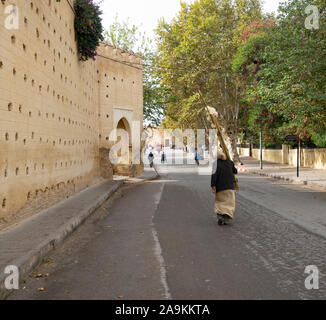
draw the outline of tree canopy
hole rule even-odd
[[[257,136],[258,131],[262,130],[267,144],[283,142],[286,135],[295,134],[305,140],[310,138],[319,146],[326,146],[326,36],[325,1],[292,0],[280,5],[279,14],[274,24],[267,27],[263,30],[256,30],[239,48],[233,60],[233,70],[238,73],[239,78],[243,85],[243,102],[249,105],[248,127],[252,134]],[[308,15],[305,9],[314,3],[319,11],[319,24],[318,29],[306,29],[305,24]]]
[[[240,36],[241,30],[252,20],[262,15],[260,2],[256,0],[198,0],[191,4],[181,3],[181,9],[178,15],[169,23],[162,20],[157,28],[158,42],[158,62],[160,66],[159,70],[163,85],[168,88],[171,98],[165,113],[164,123],[165,127],[186,129],[191,128],[208,128],[212,126],[207,120],[205,106],[211,106],[217,110],[220,123],[224,131],[233,159],[236,154],[235,140],[239,127],[240,104],[239,95],[239,89],[235,74],[232,70],[232,59],[241,41]]]

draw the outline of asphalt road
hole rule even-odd
[[[226,226],[218,226],[213,209],[214,199],[209,187],[210,177],[198,174],[195,166],[167,166],[160,167],[161,179],[135,186],[126,186],[121,190],[89,219],[78,231],[41,266],[30,275],[23,287],[9,299],[115,299],[119,300],[186,299],[326,299],[326,266],[325,262],[326,246],[326,192],[288,184],[257,176],[239,175],[241,191],[236,194],[237,207],[234,221]],[[305,289],[305,266],[314,265],[319,268],[319,290]],[[49,276],[37,278],[37,273]]]

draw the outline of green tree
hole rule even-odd
[[[244,98],[250,105],[249,114],[249,126],[252,130],[257,132],[259,127],[262,127],[269,142],[281,142],[287,134],[298,134],[302,140],[311,138],[319,147],[325,145],[326,127],[326,109],[325,105],[326,97],[326,21],[325,1],[291,0],[279,6],[279,13],[275,25],[264,33],[253,35],[240,48],[233,61],[234,70],[239,72],[243,76],[250,80],[244,88]],[[313,4],[318,7],[320,16],[319,23],[319,29],[310,30],[304,27],[307,16],[304,9]],[[255,66],[258,62],[259,68]]]
[[[163,116],[166,102],[166,89],[161,84],[160,78],[155,66],[156,60],[156,52],[152,42],[138,26],[130,24],[129,20],[120,23],[117,16],[114,22],[104,34],[105,40],[118,47],[125,50],[130,50],[136,52],[142,57],[143,63],[142,65],[143,69],[143,79],[144,101],[144,119],[146,124],[155,125],[159,125]]]
[[[276,142],[273,133],[274,127],[277,122],[273,114],[268,112],[260,102],[256,95],[249,95],[248,93],[251,89],[256,87],[260,79],[257,74],[264,62],[263,52],[268,43],[267,33],[274,24],[274,17],[263,17],[262,19],[253,21],[250,25],[246,26],[243,31],[241,36],[243,41],[233,58],[232,64],[232,68],[237,76],[237,80],[240,90],[241,111],[244,111],[240,114],[241,128],[244,133],[244,139],[252,143],[257,143],[259,139],[259,132],[262,131],[264,139],[263,141],[265,145]]]
[[[126,50],[130,50],[144,55],[150,50],[151,40],[147,37],[145,33],[141,31],[139,27],[130,23],[129,19],[126,21],[120,22],[118,16],[116,16],[114,21],[104,33],[105,40],[114,45],[122,49]]]
[[[217,110],[220,122],[232,157],[235,161],[239,161],[236,146],[236,138],[239,131],[239,118],[240,112],[239,89],[236,79],[232,70],[232,58],[241,42],[240,31],[253,19],[261,16],[261,6],[258,0],[198,0],[191,4],[181,3],[181,10],[170,24],[162,20],[157,29],[160,72],[164,86],[168,88],[172,98],[167,107],[165,114],[164,125],[168,127],[189,128],[207,128],[213,125],[208,122],[205,107],[210,106]]]

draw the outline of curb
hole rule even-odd
[[[64,240],[80,227],[85,221],[89,217],[122,186],[123,182],[117,181],[117,184],[112,187],[108,192],[98,198],[97,201],[82,210],[79,215],[72,218],[55,232],[38,245],[39,246],[31,250],[24,255],[11,262],[11,265],[16,265],[19,269],[20,284],[22,284],[22,280],[36,267],[41,264],[44,258],[57,247],[64,242]],[[4,274],[2,269],[0,272],[0,301],[5,299],[15,290],[7,290],[4,285],[5,280],[8,275]]]
[[[298,184],[300,185],[313,186],[326,189],[325,186],[324,186],[304,180],[299,180],[288,177],[282,176],[276,174],[272,174],[258,171],[248,171],[249,174],[253,174],[261,176],[270,177],[275,179],[282,180],[292,183]]]
[[[160,176],[159,174],[155,169],[155,172],[156,174],[149,177],[143,177],[145,176],[137,177],[134,178],[136,181],[134,182],[139,183],[148,181],[152,181],[157,179],[161,177]],[[137,181],[138,179],[140,181]],[[124,180],[127,181],[129,180]],[[132,181],[131,179],[130,181]]]
[[[124,183],[128,183],[129,182],[137,184],[138,183],[142,183],[148,181],[152,181],[157,179],[160,178],[160,175],[156,169],[157,168],[154,168],[155,172],[156,173],[151,176],[147,177],[146,176],[132,177],[126,177],[125,179],[121,179]]]
[[[148,178],[144,177],[144,181],[151,181],[156,180],[160,178],[160,175],[156,168],[154,166],[154,168],[156,175],[154,175]]]

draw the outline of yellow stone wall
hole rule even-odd
[[[301,166],[313,168],[318,169],[326,169],[326,148],[321,148],[319,149],[301,149],[300,158]],[[271,162],[288,164],[292,166],[297,166],[297,149],[290,149],[286,158],[286,152],[283,152],[283,150],[272,150],[264,149],[263,152],[263,160]],[[249,148],[238,148],[239,154],[243,156],[249,156]],[[253,157],[258,160],[260,159],[260,149],[253,149],[252,152]]]
[[[78,58],[74,32],[74,15],[68,1],[42,0],[0,1],[0,184],[0,227],[19,217],[31,215],[98,181],[101,175],[99,149],[107,144],[106,137],[113,128],[113,106],[119,106],[131,109],[132,118],[142,121],[142,71],[117,62],[99,57],[94,61],[81,62]],[[19,10],[19,30],[7,30],[4,26],[5,16],[4,11],[9,4],[16,4]],[[122,52],[116,48],[114,52],[100,49],[103,54],[114,58],[136,60],[141,64],[139,57],[133,56],[120,56]]]
[[[241,147],[237,148],[238,150],[239,155],[242,156],[249,156],[249,148],[239,148]]]
[[[138,121],[140,132],[143,127],[143,92],[142,69],[142,62],[141,58],[134,54],[114,47],[106,44],[102,44],[97,52],[100,56],[99,61],[98,71],[100,87],[100,104],[101,108],[99,116],[100,118],[100,147],[109,148],[115,143],[109,140],[109,136],[112,130],[117,127],[118,123],[121,118],[125,118],[128,122],[131,131],[133,121]]]

